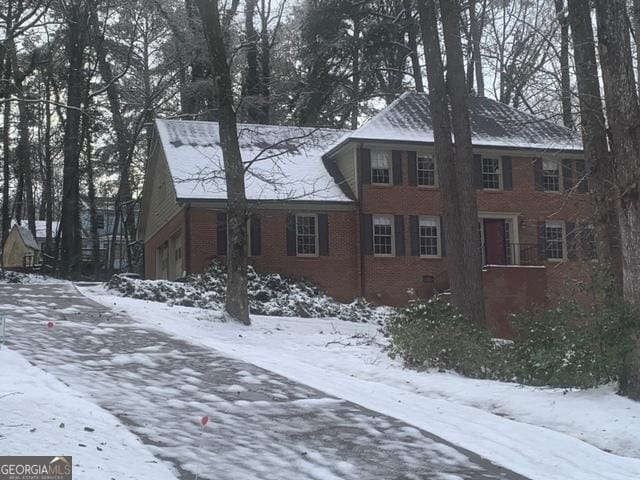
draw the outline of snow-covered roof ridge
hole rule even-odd
[[[473,145],[479,147],[489,147],[581,152],[583,149],[581,137],[578,133],[549,121],[521,111],[500,102],[484,97],[469,97],[469,110]],[[348,136],[348,140],[364,141],[368,140],[433,144],[433,127],[430,104],[430,96],[425,93],[405,92],[386,108]]]
[[[329,202],[352,202],[326,168],[322,157],[323,153],[334,146],[350,132],[325,128],[247,124],[238,124],[238,134],[242,159],[247,167],[247,174],[245,178],[247,199],[252,200],[291,200]],[[177,198],[193,200],[226,200],[226,191],[222,153],[217,122],[156,119],[156,127],[174,184]]]

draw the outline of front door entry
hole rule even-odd
[[[503,219],[484,219],[483,222],[484,237],[485,257],[485,263],[488,265],[506,265],[507,263],[505,220]]]

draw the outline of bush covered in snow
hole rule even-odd
[[[476,378],[488,378],[496,376],[497,364],[500,360],[500,345],[495,343],[486,329],[474,326],[463,318],[451,303],[448,295],[438,295],[428,300],[413,299],[406,308],[400,310],[388,320],[383,329],[383,333],[390,339],[389,353],[392,358],[400,357],[408,368],[452,370],[466,376]]]
[[[294,316],[308,318],[333,317],[349,321],[382,323],[393,310],[387,307],[376,307],[359,298],[350,304],[341,303],[325,294],[317,285],[304,280],[294,280],[278,274],[269,274],[259,273],[249,266],[248,274],[249,302],[251,313],[255,314],[275,316]],[[224,302],[226,279],[226,268],[218,263],[213,263],[204,273],[188,276],[183,283],[160,280],[138,280],[116,275],[107,283],[107,287],[129,297],[167,303],[171,304],[204,308],[221,309]]]

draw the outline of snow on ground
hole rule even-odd
[[[0,448],[2,455],[72,455],[74,480],[146,479],[163,480],[176,480],[169,468],[153,457],[143,444],[111,415],[81,396],[50,375],[31,365],[19,354],[6,348],[1,348],[0,353]]]
[[[399,362],[390,360],[380,348],[384,341],[374,325],[329,320],[254,316],[252,327],[220,322],[220,313],[113,296],[102,287],[81,288],[84,294],[105,305],[126,313],[143,323],[163,329],[196,343],[203,344],[344,399],[349,400],[431,432],[530,478],[544,480],[591,480],[640,478],[640,404],[615,395],[613,386],[584,391],[533,388],[498,382],[466,379],[453,374],[416,372],[403,369]]]
[[[6,271],[5,274],[5,278],[0,278],[0,283],[14,283],[21,284],[19,283],[30,284],[54,284],[69,283],[68,281],[45,275],[27,273],[29,274]]]

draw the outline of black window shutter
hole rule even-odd
[[[410,219],[410,232],[411,256],[420,256],[419,226],[419,217],[411,214]]]
[[[562,159],[562,170],[563,190],[568,193],[573,187],[573,171],[572,166],[573,162],[569,159]]]
[[[567,256],[568,260],[576,260],[576,238],[575,223],[571,222],[566,222],[565,225]]]
[[[294,214],[287,215],[286,228],[286,250],[288,256],[296,256],[297,252],[296,245],[296,218]]]
[[[543,166],[542,159],[536,158],[534,161],[534,174],[535,190],[544,191],[543,170]]]
[[[318,223],[319,245],[319,256],[329,256],[329,245],[328,222],[328,214],[318,214]]]
[[[540,260],[547,260],[546,227],[546,222],[538,222],[538,254]]]
[[[502,159],[503,188],[505,190],[513,190],[512,167],[512,160],[510,156],[503,156]]]
[[[482,156],[478,154],[473,154],[473,184],[476,189],[483,189],[482,164]]]
[[[358,151],[359,162],[358,166],[359,170],[361,184],[371,184],[371,153],[370,149],[363,148],[359,148]]]
[[[575,165],[576,178],[576,182],[578,182],[578,193],[587,193],[589,189],[588,178],[586,168],[586,164],[585,160],[576,160]]]
[[[403,185],[402,153],[401,151],[393,150],[392,153],[392,165],[393,185]]]
[[[361,232],[360,230],[361,242],[361,250],[364,255],[373,255],[373,231],[372,216],[368,214],[362,214],[360,224]]]
[[[217,250],[217,255],[223,256],[227,256],[227,247],[228,243],[227,234],[227,216],[226,212],[217,212],[216,228]]]
[[[447,252],[446,243],[446,239],[444,222],[444,218],[440,215],[439,222],[439,228],[441,251],[440,253],[442,257],[446,256]]]
[[[404,216],[400,215],[395,215],[394,218],[395,242],[395,252],[396,256],[404,256],[406,252],[405,251],[405,246],[404,223]]]
[[[261,218],[257,215],[252,215],[250,219],[250,242],[251,256],[261,256]]]
[[[582,254],[585,259],[591,259],[589,260],[597,259],[597,252],[596,245],[595,232],[593,226],[589,224],[582,225],[580,239],[581,237],[581,246]]]
[[[407,151],[408,163],[408,180],[410,186],[417,186],[417,155],[415,151]]]

